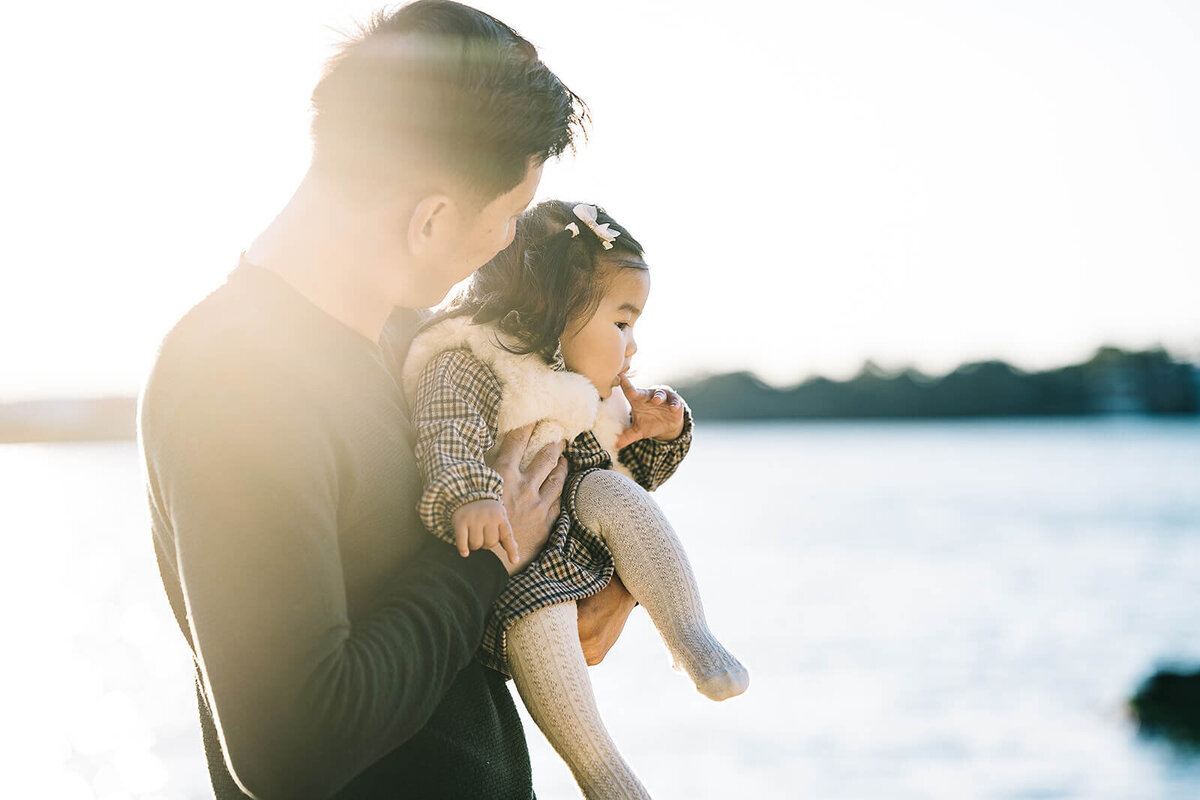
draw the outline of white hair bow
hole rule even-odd
[[[573,208],[574,215],[590,229],[602,241],[602,247],[606,250],[612,249],[612,242],[620,235],[620,231],[610,230],[609,223],[597,224],[597,207],[580,203]],[[573,222],[565,227],[573,231],[573,237],[578,234],[578,229]]]

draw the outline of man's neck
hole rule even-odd
[[[310,171],[281,212],[246,250],[245,260],[277,274],[316,306],[374,343],[378,343],[385,323],[394,306],[377,284],[383,271],[378,241],[379,222],[366,218],[366,212],[339,201],[335,195],[323,187]]]

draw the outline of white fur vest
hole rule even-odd
[[[572,441],[582,432],[591,430],[602,447],[608,452],[615,470],[632,477],[617,459],[616,439],[630,425],[630,409],[622,390],[614,388],[609,398],[601,401],[595,387],[582,375],[568,371],[556,371],[536,354],[519,355],[509,352],[499,345],[500,332],[492,325],[473,325],[468,316],[447,318],[422,331],[412,342],[402,372],[403,388],[410,407],[414,406],[416,393],[422,373],[437,355],[448,350],[467,349],[493,372],[501,385],[502,398],[497,418],[497,442],[509,431],[531,423],[537,423],[522,462],[523,468],[546,443],[563,440]]]

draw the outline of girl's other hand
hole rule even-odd
[[[682,398],[675,392],[667,388],[641,389],[634,387],[625,374],[620,375],[620,387],[631,405],[631,425],[618,438],[616,444],[618,449],[645,438],[653,438],[665,441],[674,440],[682,434],[684,425],[684,404]]]

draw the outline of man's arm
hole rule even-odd
[[[333,448],[320,427],[277,387],[283,381],[262,371],[196,387],[157,432],[163,440],[150,456],[175,539],[176,561],[197,659],[232,775],[254,797],[326,797],[421,728],[478,645],[489,606],[506,582],[505,568],[493,554],[478,552],[465,559],[434,539],[390,581],[367,616],[350,623],[337,538],[337,503]]]

